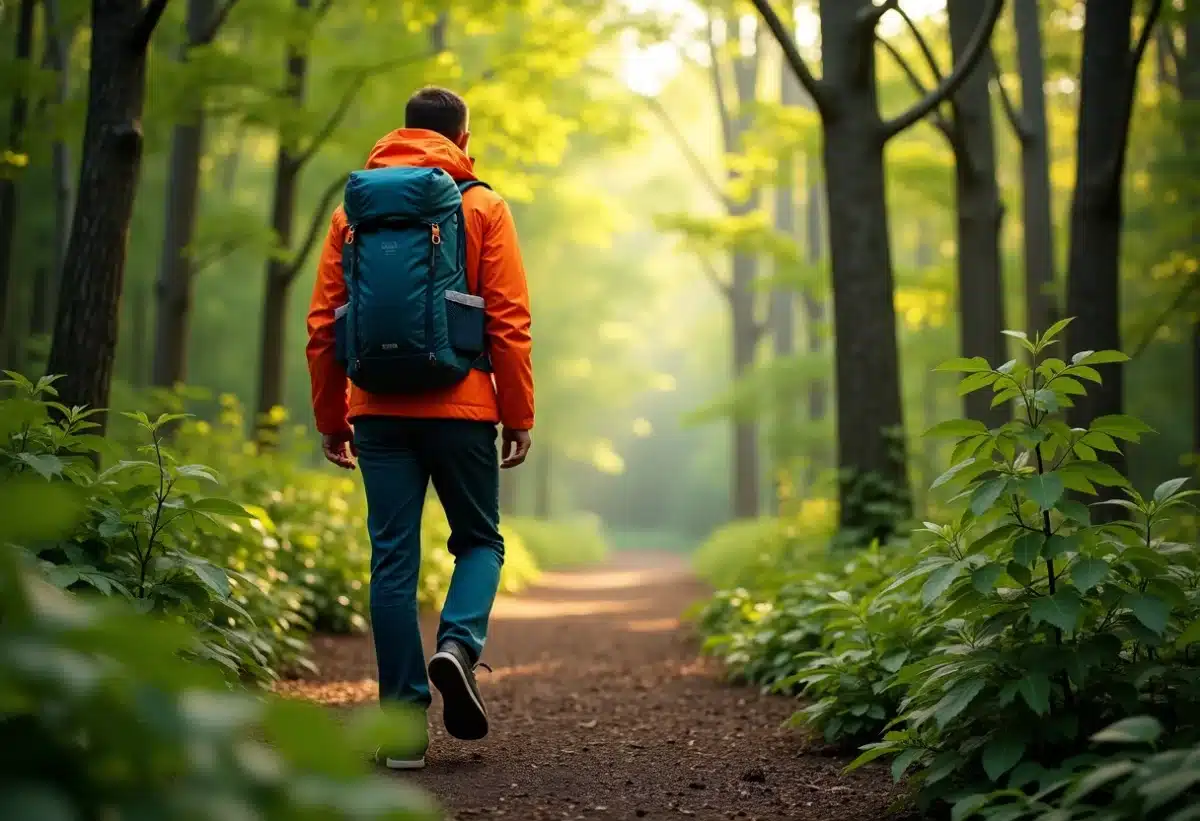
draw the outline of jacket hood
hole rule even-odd
[[[391,132],[379,140],[370,152],[366,165],[367,169],[391,166],[434,167],[441,168],[457,181],[476,179],[473,168],[474,162],[458,146],[442,135],[429,130],[400,128]]]

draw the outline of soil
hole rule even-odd
[[[842,776],[845,762],[785,725],[797,702],[724,682],[718,665],[698,656],[698,641],[679,616],[706,593],[680,558],[669,554],[623,553],[603,568],[544,574],[540,584],[519,597],[498,600],[484,659],[495,672],[479,671],[480,686],[489,709],[492,731],[482,742],[460,742],[444,734],[437,697],[430,713],[431,744],[424,772],[400,775],[431,791],[455,820],[508,817],[523,821],[558,819],[740,819],[762,821],[881,819],[900,795],[886,770],[870,767]],[[321,675],[280,685],[282,692],[343,708],[375,704],[374,657],[369,637],[319,637],[314,644]],[[423,625],[427,644],[437,628],[432,613]]]

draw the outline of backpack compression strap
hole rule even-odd
[[[465,272],[466,269],[466,248],[465,235],[466,227],[465,216],[461,203],[459,209],[460,240],[458,244],[459,262]],[[492,373],[492,368],[489,354],[486,350],[472,363],[472,367],[487,373]],[[492,190],[490,185],[480,180],[468,180],[457,183],[461,196],[465,196],[466,192],[476,187],[482,187]]]

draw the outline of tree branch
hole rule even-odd
[[[720,61],[713,31],[712,19],[710,18],[707,31],[710,60],[710,65],[718,112],[722,130],[724,152],[730,152],[734,151],[733,139],[732,116],[726,99]]]
[[[137,52],[144,52],[148,47],[149,41],[165,10],[169,0],[150,0],[143,8],[132,32],[130,45]]]
[[[928,42],[911,17],[903,8],[896,6],[896,10],[900,15],[913,35],[927,63],[937,82],[940,83],[945,79]]]
[[[983,56],[989,44],[991,36],[1004,4],[1004,0],[992,0],[966,48],[962,57],[935,89],[907,110],[883,125],[883,135],[885,140],[892,138],[921,120],[957,91]]]
[[[702,270],[713,286],[726,298],[732,298],[732,286],[728,283],[723,281],[709,260],[703,256],[699,256],[699,258]]]
[[[1167,25],[1163,24],[1159,28],[1156,36],[1157,46],[1160,53],[1160,65],[1170,64],[1170,71],[1163,70],[1164,79],[1172,85],[1178,91],[1182,92],[1181,73],[1180,69],[1181,63],[1181,56],[1175,42],[1173,33]]]
[[[695,173],[718,202],[727,207],[729,206],[729,199],[715,177],[711,174],[666,110],[657,98],[646,95],[638,95],[662,122]]]
[[[366,82],[374,76],[400,66],[419,62],[428,58],[428,53],[388,61],[360,70],[351,82],[332,112],[320,129],[316,132],[308,146],[296,156],[297,167],[301,167],[307,163],[333,135],[341,124]]]
[[[884,38],[876,36],[876,40],[890,55],[904,74],[920,98],[930,93],[907,61],[894,45]],[[958,146],[957,134],[953,123],[935,108],[930,114],[931,122],[946,138],[953,148],[957,150]]]
[[[816,105],[819,112],[825,114],[830,106],[826,87],[812,73],[796,45],[794,38],[772,7],[770,0],[751,0],[777,41],[794,73]]]
[[[873,36],[876,28],[879,22],[888,11],[902,11],[899,7],[899,0],[886,0],[883,3],[870,6],[861,10],[857,17],[858,23],[867,30],[868,35]]]
[[[193,46],[209,45],[214,41],[220,30],[223,26],[238,0],[226,0],[214,16],[205,32],[202,36],[192,43]]]
[[[1033,136],[1032,130],[1026,121],[1024,116],[1009,95],[1003,84],[998,67],[993,59],[991,69],[992,77],[1002,104],[1003,109],[1010,124],[1020,141],[1025,142]]]
[[[1141,355],[1153,341],[1158,332],[1177,312],[1181,310],[1191,297],[1200,290],[1200,276],[1191,277],[1175,296],[1172,301],[1155,319],[1150,325],[1148,330],[1141,341],[1135,346],[1131,355],[1135,358]]]
[[[1135,74],[1146,51],[1164,4],[1163,0],[1152,0],[1151,6],[1146,16],[1143,28],[1130,56],[1132,69]]]
[[[289,284],[295,279],[318,240],[322,227],[326,222],[329,209],[336,196],[343,190],[349,177],[349,173],[345,173],[332,180],[322,194],[314,211],[304,239],[295,255],[287,267],[283,269],[282,276],[283,281]]]

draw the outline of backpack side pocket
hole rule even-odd
[[[482,297],[451,290],[446,290],[444,297],[449,343],[454,350],[464,355],[476,357],[484,353],[486,345],[485,322],[486,324],[485,305]]]

